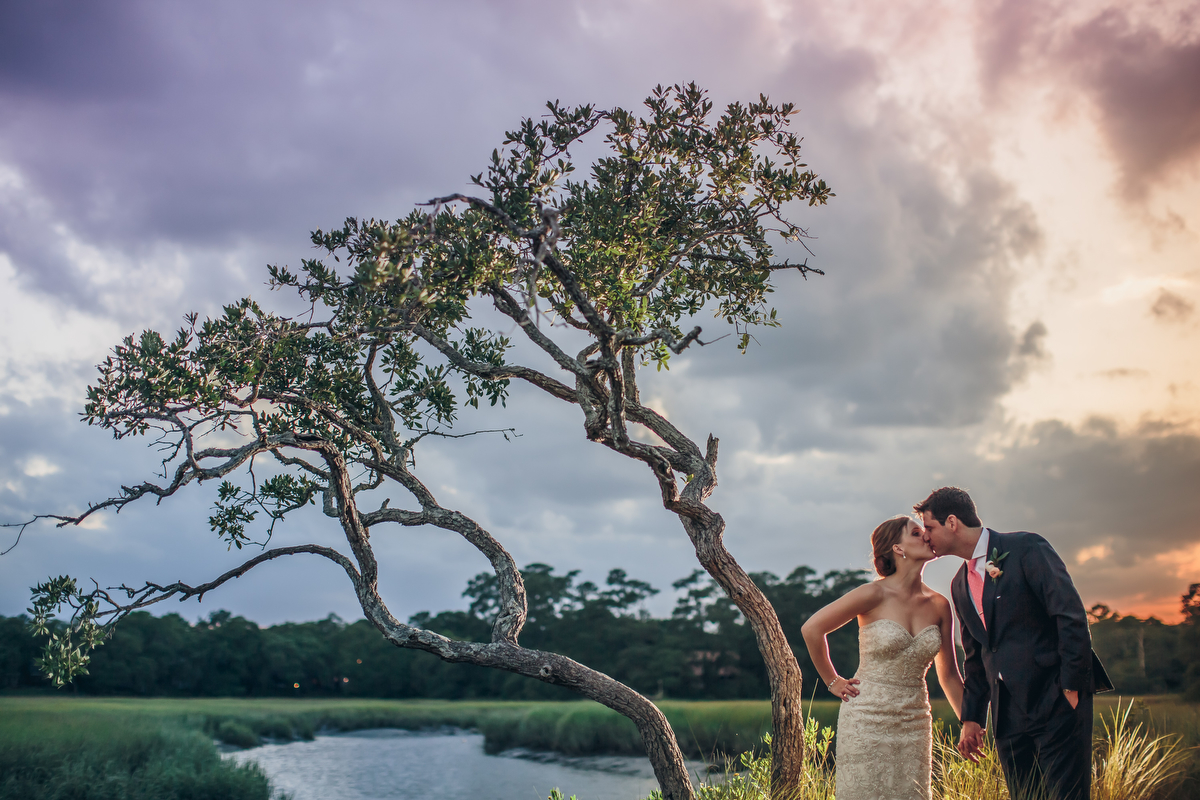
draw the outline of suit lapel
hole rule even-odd
[[[984,582],[984,588],[982,602],[988,637],[990,643],[994,626],[996,599],[999,595],[999,581],[991,578],[985,571]],[[990,560],[992,551],[1004,552],[1000,545],[1000,535],[992,530],[989,545],[989,551],[984,558]],[[1003,564],[999,565],[1003,569]]]
[[[965,562],[955,576],[952,586],[952,592],[960,618],[967,620],[967,625],[978,642],[987,643],[987,635],[979,616],[970,597],[967,575],[967,565]]]

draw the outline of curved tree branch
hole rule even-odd
[[[281,557],[299,554],[312,554],[321,556],[340,565],[356,585],[361,581],[361,577],[351,560],[332,548],[313,544],[306,544],[271,549],[258,555],[211,581],[194,586],[179,581],[162,586],[150,583],[138,589],[125,586],[114,587],[135,601],[128,604],[120,604],[108,598],[114,608],[97,616],[115,615],[114,622],[134,611],[145,608],[178,595],[180,603],[194,597],[202,601],[204,595],[231,580],[240,577],[258,565]]]
[[[451,344],[424,326],[418,323],[412,326],[413,332],[441,352],[456,368],[481,378],[492,380],[511,378],[517,378],[525,381],[560,399],[570,402],[574,402],[574,392],[567,386],[533,369],[515,365],[499,365],[469,360]]]

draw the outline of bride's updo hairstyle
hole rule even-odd
[[[892,549],[894,545],[900,542],[906,529],[912,518],[906,515],[902,515],[890,519],[879,525],[873,532],[871,538],[874,560],[875,571],[882,577],[886,577],[896,572],[895,555]]]

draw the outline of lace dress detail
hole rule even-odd
[[[855,677],[862,682],[857,686],[861,694],[840,705],[836,741],[836,800],[931,800],[932,737],[930,705],[925,680],[926,671],[942,645],[938,626],[930,626],[913,636],[898,622],[882,618],[864,626],[859,631],[860,665]]]

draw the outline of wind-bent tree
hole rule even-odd
[[[223,481],[212,525],[232,545],[246,543],[245,525],[260,511],[274,522],[317,497],[344,529],[352,557],[316,545],[276,548],[204,586],[153,585],[127,590],[125,602],[106,592],[78,592],[66,578],[39,587],[42,615],[66,598],[81,610],[84,645],[104,634],[93,621],[102,602],[116,616],[172,595],[196,596],[268,559],[305,551],[333,559],[347,571],[367,617],[395,644],[429,650],[444,658],[504,668],[576,689],[636,721],[666,797],[690,796],[678,748],[658,710],[631,690],[562,657],[520,649],[516,641],[526,609],[518,572],[504,549],[472,520],[440,506],[410,468],[414,443],[454,417],[458,384],[467,403],[499,402],[515,378],[580,408],[586,438],[649,466],[667,509],[678,515],[702,565],[750,623],[767,668],[773,705],[772,794],[783,798],[798,788],[803,758],[800,670],[772,606],[722,543],[725,521],[704,503],[717,484],[717,439],[710,435],[703,447],[640,401],[635,370],[648,362],[661,366],[700,338],[699,326],[683,333],[684,320],[708,309],[734,327],[744,352],[752,326],[778,324],[766,301],[776,270],[821,271],[773,259],[772,236],[801,241],[808,233],[786,218],[789,203],[823,204],[833,194],[800,158],[800,139],[787,130],[793,106],[760,101],[730,105],[716,117],[704,92],[689,84],[653,91],[645,119],[625,110],[549,105],[547,118],[523,121],[474,181],[486,196],[449,195],[395,223],[349,219],[340,230],[313,233],[313,242],[353,275],[320,260],[306,260],[299,271],[270,267],[273,285],[297,290],[313,309],[306,323],[267,314],[249,299],[167,343],[153,333],[125,342],[101,368],[101,380],[89,390],[86,421],[111,428],[119,436],[159,430],[169,443],[173,477],[167,485],[142,484],[88,511],[123,506],[143,496],[167,497],[188,483],[250,470],[256,457],[272,457],[282,471],[247,487]],[[376,566],[368,535],[382,524],[433,525],[458,532],[490,558],[504,597],[490,644],[460,643],[395,621],[375,591]],[[556,374],[507,361],[510,340],[499,331],[466,327],[471,303],[488,302],[557,366]],[[570,147],[604,125],[608,150],[583,181],[574,180]],[[357,507],[392,483],[407,489],[421,510]],[[200,449],[196,437],[233,428],[249,441]],[[57,662],[68,671],[80,660],[70,641],[57,642]],[[631,423],[653,433],[655,443],[643,443],[629,433]],[[588,340],[574,355],[562,341]]]
[[[300,275],[275,269],[274,280],[299,289],[315,303],[328,303],[352,285],[388,294],[389,328],[428,343],[458,374],[480,381],[519,379],[581,409],[585,437],[649,466],[658,484],[664,507],[678,515],[702,565],[731,598],[752,627],[767,668],[773,705],[772,790],[783,797],[798,787],[802,767],[801,672],[771,605],[723,544],[724,519],[704,503],[716,486],[717,439],[710,435],[703,447],[640,401],[635,371],[643,363],[662,365],[698,339],[702,329],[681,330],[683,320],[709,308],[735,328],[744,352],[753,326],[778,324],[765,302],[776,271],[821,272],[806,265],[773,261],[772,234],[799,241],[808,235],[785,215],[788,203],[824,204],[833,193],[801,160],[799,137],[787,130],[792,105],[773,105],[764,97],[745,106],[734,102],[715,118],[705,92],[691,85],[657,89],[647,101],[648,118],[621,109],[565,108],[553,102],[542,121],[525,120],[493,155],[488,170],[472,178],[486,196],[451,195],[431,201],[432,210],[396,223],[349,220],[339,231],[314,233],[314,243],[357,267],[349,283],[321,262],[306,262]],[[481,359],[425,323],[446,304],[461,307],[476,297],[491,304],[557,365],[558,375],[503,361],[505,339],[493,333],[494,358]],[[571,146],[604,124],[609,153],[595,162],[586,181],[572,180]],[[631,422],[653,433],[659,444],[647,444],[630,435]],[[583,333],[589,343],[573,355],[561,341]]]

